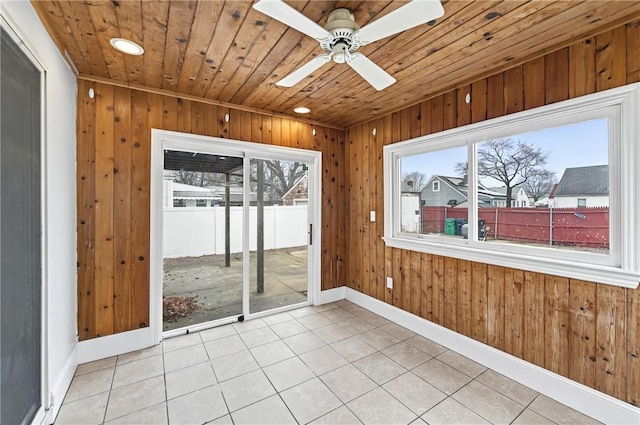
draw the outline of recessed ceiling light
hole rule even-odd
[[[307,107],[301,107],[303,106],[294,108],[294,112],[301,114],[305,114],[310,112],[310,109]]]
[[[141,55],[144,53],[144,49],[138,44],[132,41],[126,39],[120,38],[112,38],[109,43],[116,49],[123,53],[131,55]]]

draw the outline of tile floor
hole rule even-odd
[[[304,308],[259,319],[216,328],[169,339],[155,347],[82,365],[78,368],[55,424],[307,424],[489,424],[591,424],[597,422],[454,352],[344,300],[328,305]]]

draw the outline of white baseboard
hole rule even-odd
[[[78,365],[78,344],[76,344],[73,349],[66,362],[63,369],[60,373],[55,382],[51,388],[51,393],[49,401],[51,404],[47,413],[45,421],[46,424],[52,424],[55,420],[74,376]]]
[[[388,304],[349,288],[345,288],[345,298],[350,301],[435,342],[455,351],[528,387],[599,421],[609,424],[640,424],[640,409],[615,398],[489,346]]]
[[[149,327],[147,328],[138,329],[79,342],[77,346],[78,355],[77,353],[78,364],[83,364],[89,362],[106,358],[150,347],[157,344],[156,338]]]
[[[322,291],[319,292],[317,296],[314,300],[314,305],[320,305],[329,303],[345,299],[345,291],[346,287],[340,287]]]

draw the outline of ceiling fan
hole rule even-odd
[[[361,53],[356,52],[360,47],[441,17],[445,12],[439,0],[414,0],[360,29],[352,12],[344,8],[335,9],[329,15],[324,28],[281,0],[261,0],[253,5],[255,9],[317,40],[325,53],[317,56],[313,59],[276,83],[277,86],[291,87],[333,59],[337,63],[346,63],[378,91],[385,89],[397,80]]]

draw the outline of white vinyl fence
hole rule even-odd
[[[217,207],[171,208],[165,208],[163,212],[163,252],[164,258],[192,257],[206,255],[225,254],[225,207]],[[265,250],[303,246],[307,245],[307,205],[299,206],[272,206],[264,207],[264,246]],[[230,207],[230,223],[231,253],[242,253],[243,225],[242,221],[243,207]],[[257,242],[257,207],[250,207],[250,251],[256,250]]]

